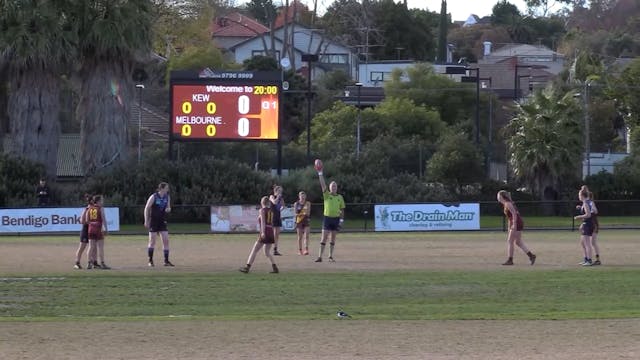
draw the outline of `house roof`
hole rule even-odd
[[[56,175],[61,178],[80,177],[84,176],[81,165],[80,150],[80,134],[61,134],[59,138]],[[141,137],[144,143],[160,141],[164,141],[168,138],[169,124],[169,115],[153,106],[143,102],[142,104],[141,131]],[[131,104],[132,109],[129,121],[129,128],[137,130],[139,118],[139,111],[138,101]]]
[[[81,167],[80,150],[80,134],[61,134],[59,138],[56,169],[56,173],[57,177],[81,177],[84,175]]]
[[[252,37],[269,31],[269,29],[254,18],[244,15],[238,12],[234,12],[224,16],[217,17],[211,27],[211,31],[212,37]]]
[[[507,44],[493,51],[485,57],[502,57],[525,56],[555,56],[562,57],[563,55],[552,50],[546,47],[541,45],[519,44]]]
[[[142,103],[141,126],[141,132],[143,141],[154,141],[165,140],[168,138],[169,124],[169,114],[143,101]],[[137,100],[136,102],[131,104],[131,116],[129,119],[129,124],[131,128],[137,129],[139,117],[139,108]]]

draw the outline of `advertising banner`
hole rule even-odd
[[[478,203],[463,203],[450,205],[440,204],[393,204],[375,205],[375,231],[430,231],[453,230],[476,230],[480,229],[480,212]]]
[[[84,208],[26,208],[24,209],[0,209],[0,233],[24,233],[47,232],[64,232],[81,231],[82,225],[80,221],[80,217]],[[107,224],[109,232],[120,230],[119,213],[119,208],[113,207],[104,208]]]
[[[211,206],[211,215],[210,220],[212,232],[254,232],[258,233],[258,208],[254,205],[230,205],[228,206]],[[281,210],[282,226],[282,230],[287,231],[291,231],[295,229],[294,213],[292,208],[285,207]]]

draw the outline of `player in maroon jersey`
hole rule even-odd
[[[508,219],[508,228],[507,245],[508,258],[506,262],[501,265],[513,265],[514,244],[521,248],[526,253],[529,258],[531,266],[536,262],[536,255],[529,250],[522,239],[522,231],[524,228],[524,223],[522,218],[514,204],[509,193],[504,190],[500,190],[497,195],[497,199],[503,206],[503,210]]]
[[[264,253],[270,260],[272,267],[271,273],[278,273],[279,270],[271,253],[271,246],[275,243],[273,227],[273,214],[272,205],[269,197],[265,196],[261,200],[261,208],[259,211],[258,219],[259,227],[259,236],[253,247],[247,260],[247,265],[238,270],[244,273],[248,273],[257,254],[264,245]]]

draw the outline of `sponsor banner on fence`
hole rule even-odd
[[[229,206],[211,206],[211,210],[210,223],[212,232],[258,232],[258,223],[257,219],[258,213],[258,208],[254,205],[231,205]],[[292,208],[285,207],[281,210],[282,226],[282,230],[290,231],[295,229],[294,214]]]
[[[478,230],[480,226],[479,218],[480,214],[478,203],[464,203],[462,204],[449,205],[439,204],[395,204],[375,205],[375,231],[427,231],[450,230]]]
[[[61,232],[80,231],[82,227],[80,217],[84,208],[27,208],[23,209],[0,209],[0,233],[20,233],[43,232]],[[107,223],[108,231],[120,231],[119,212],[119,208],[111,207],[104,208]]]

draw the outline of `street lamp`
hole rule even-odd
[[[310,147],[311,139],[310,129],[311,115],[311,107],[312,85],[311,81],[312,71],[312,63],[318,61],[319,57],[317,54],[301,54],[301,60],[307,62],[307,66],[308,70],[307,75],[308,80],[307,95],[307,117],[306,121],[307,133],[307,160],[311,160],[311,151]]]
[[[476,72],[475,77],[469,76],[461,76],[461,82],[475,82],[476,86],[476,93],[475,116],[475,129],[474,133],[475,141],[476,145],[479,145],[480,139],[480,114],[479,110],[480,106],[480,68],[459,68],[447,67],[445,71],[448,74],[452,74],[461,73],[466,74],[467,70],[469,72],[474,71]]]
[[[590,129],[589,106],[589,91],[591,84],[590,80],[586,80],[584,84],[584,116],[585,138],[585,152],[587,168],[587,176],[590,176]]]
[[[360,150],[361,134],[360,136],[361,118],[361,110],[360,101],[361,89],[364,83],[358,82],[354,84],[357,88],[357,106],[358,110],[357,117],[357,122],[356,143],[356,159],[359,159]]]
[[[138,97],[139,102],[138,113],[139,113],[138,120],[138,163],[139,165],[141,161],[141,127],[142,105],[142,90],[146,87],[142,84],[137,84],[135,87],[139,89],[139,93]]]

